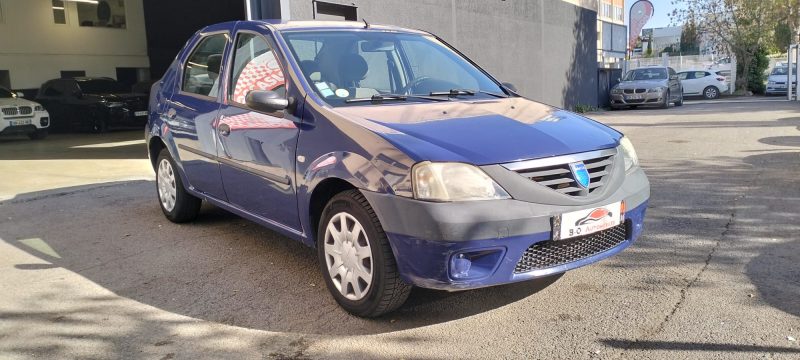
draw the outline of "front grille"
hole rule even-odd
[[[9,107],[5,107],[7,108],[2,108],[2,113],[7,116],[13,116],[18,115],[18,110],[17,108]]]
[[[515,267],[515,273],[521,273],[550,268],[578,261],[612,249],[624,243],[628,237],[627,227],[624,223],[612,228],[595,233],[572,239],[557,241],[548,240],[535,243],[527,249]]]
[[[609,151],[602,151],[592,155],[572,157],[565,159],[563,163],[551,164],[539,167],[523,168],[519,169],[515,167],[511,169],[529,179],[563,194],[571,196],[585,196],[595,192],[603,188],[608,182],[609,178],[608,176],[613,168],[613,163],[615,156],[615,151],[611,150]],[[590,183],[587,188],[581,187],[577,182],[570,168],[570,164],[579,159],[581,159],[589,173]]]
[[[20,106],[18,109],[20,115],[29,115],[33,113],[33,108],[29,106]]]
[[[637,93],[637,94],[646,92],[647,89],[623,89],[623,93],[626,94],[632,94]]]

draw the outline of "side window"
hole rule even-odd
[[[685,72],[680,72],[682,73],[678,73],[678,76],[680,80],[687,80],[689,73]]]
[[[224,48],[228,37],[226,34],[217,34],[204,37],[195,48],[184,66],[184,70],[182,84],[182,90],[186,92],[213,97],[217,97],[219,86],[219,76],[222,60]]]
[[[697,75],[698,78],[709,76],[711,76],[711,73],[707,72],[699,72]]]
[[[251,91],[258,90],[274,91],[284,97],[286,92],[284,74],[281,68],[274,50],[262,36],[249,33],[240,33],[237,37],[233,62],[229,99],[240,104],[244,104],[246,95]]]

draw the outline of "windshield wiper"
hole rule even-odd
[[[370,97],[356,98],[345,100],[346,103],[363,102],[373,102],[377,103],[385,101],[406,101],[410,98],[417,99],[423,99],[433,101],[446,101],[445,99],[423,96],[415,95],[393,94],[377,94]]]
[[[430,96],[442,96],[455,97],[460,95],[464,95],[473,96],[476,94],[476,90],[462,89],[452,89],[448,91],[434,92],[429,93]],[[477,90],[478,93],[486,94],[492,96],[500,98],[504,98],[508,97],[507,95],[490,92],[481,90]]]

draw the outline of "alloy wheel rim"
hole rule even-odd
[[[713,89],[709,89],[706,91],[708,99],[709,98],[715,98],[716,94],[716,91]]]
[[[327,224],[324,239],[324,246],[325,260],[329,275],[334,285],[341,295],[350,300],[356,301],[365,297],[371,286],[373,275],[373,265],[371,249],[367,235],[363,227],[355,217],[345,212],[341,212],[334,215]]]
[[[166,159],[162,159],[159,164],[157,181],[159,196],[162,206],[168,211],[172,211],[175,206],[177,190],[175,176],[173,168],[170,162]]]

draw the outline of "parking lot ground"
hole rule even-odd
[[[99,185],[86,187],[89,177],[72,184],[66,176],[59,187],[41,192],[53,171],[38,164],[59,165],[60,161],[83,161],[43,150],[36,159],[28,159],[27,146],[36,154],[48,142],[0,143],[1,156],[2,181],[39,181],[32,194],[23,186],[0,185],[7,195],[0,207],[0,358],[122,358],[131,359],[268,358],[284,359],[389,358],[422,359],[453,358],[673,359],[696,358],[750,359],[755,358],[796,359],[800,357],[800,221],[800,105],[785,102],[699,104],[666,110],[648,109],[599,113],[591,116],[628,134],[637,148],[641,162],[651,179],[652,194],[644,236],[626,251],[603,262],[548,279],[473,291],[452,293],[415,289],[405,307],[383,318],[369,320],[349,316],[336,306],[324,287],[313,250],[208,205],[194,224],[174,225],[165,220],[158,208],[152,174],[138,168],[115,175],[98,176]],[[83,135],[51,141],[93,144],[135,141],[141,137],[132,133],[113,133],[114,141]],[[137,151],[84,164],[89,173],[121,160],[144,160]]]

